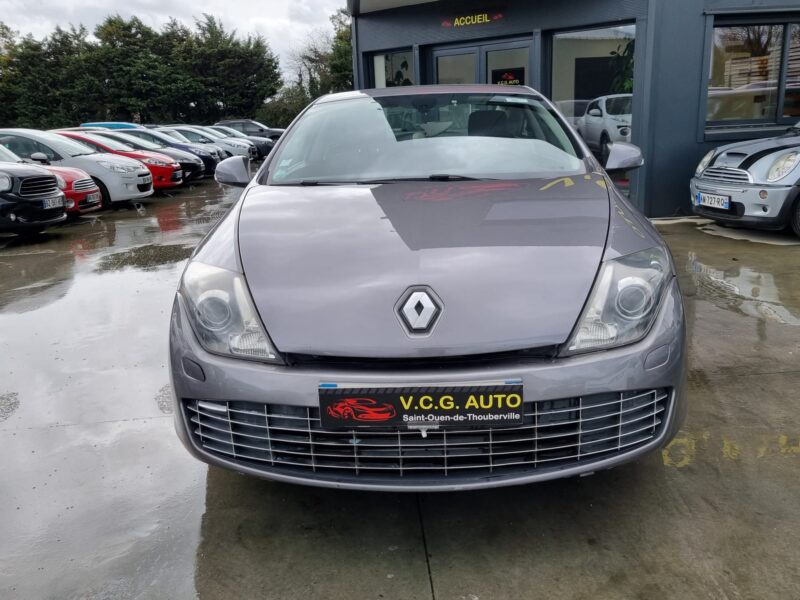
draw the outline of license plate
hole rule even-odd
[[[441,427],[485,427],[518,425],[523,423],[523,387],[521,383],[505,383],[499,382],[464,386],[446,385],[415,387],[375,387],[334,384],[321,384],[319,388],[320,413],[322,427],[332,429],[363,427],[385,427],[409,429],[435,429]]]
[[[87,195],[87,203],[92,204],[96,203],[101,201],[101,193],[99,192],[95,192]]]
[[[63,207],[64,203],[63,197],[55,197],[53,198],[47,198],[43,200],[43,209],[49,209],[59,207]]]
[[[697,192],[696,201],[698,205],[727,210],[730,208],[730,197],[720,195]]]
[[[152,183],[152,177],[153,176],[149,175],[140,178],[140,183],[143,184],[147,184]]]

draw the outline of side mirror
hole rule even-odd
[[[217,166],[215,173],[215,180],[220,184],[238,187],[245,187],[249,184],[251,177],[249,159],[244,156],[234,156],[220,162]]]
[[[590,116],[595,117],[602,117],[602,113],[600,109],[596,108],[592,108],[594,109],[589,110],[587,114]]]
[[[49,164],[49,160],[46,154],[42,152],[35,152],[30,155],[30,160],[43,164]]]
[[[638,169],[644,165],[644,159],[640,148],[632,144],[623,142],[608,143],[608,156],[605,167],[606,172],[623,172]]]

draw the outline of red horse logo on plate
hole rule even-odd
[[[334,418],[346,421],[367,422],[381,422],[389,420],[396,416],[396,410],[391,404],[379,403],[371,398],[359,397],[357,398],[345,398],[327,407],[327,411],[328,415]]]

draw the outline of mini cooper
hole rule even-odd
[[[719,224],[778,230],[790,226],[796,235],[800,236],[800,123],[791,128],[783,135],[777,137],[729,144],[712,150],[702,159],[690,184],[692,205],[695,214],[712,219]]]
[[[329,95],[313,102],[282,136],[253,179],[247,157],[230,157],[216,169],[217,182],[245,187],[240,199],[194,252],[184,272],[170,317],[170,362],[178,437],[195,457],[214,465],[275,480],[343,488],[400,491],[463,490],[533,482],[606,470],[663,447],[678,431],[684,414],[685,328],[682,299],[670,254],[656,230],[615,187],[607,174],[641,167],[640,149],[623,142],[611,144],[605,171],[551,103],[531,88],[480,85],[389,88]]]

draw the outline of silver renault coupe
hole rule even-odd
[[[627,143],[612,143],[605,172],[552,104],[530,88],[479,85],[390,88],[330,95],[313,102],[291,125],[251,182],[247,158],[233,157],[218,165],[218,182],[246,187],[239,201],[200,245],[186,267],[173,308],[169,338],[177,433],[193,456],[211,464],[270,479],[330,487],[400,491],[463,490],[533,482],[606,470],[664,446],[677,432],[684,416],[685,328],[682,301],[670,254],[658,233],[614,187],[606,171],[626,171],[642,165],[641,151]]]

